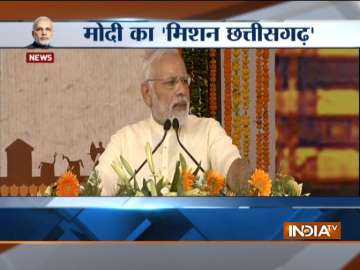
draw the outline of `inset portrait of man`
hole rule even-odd
[[[54,32],[53,23],[50,18],[43,16],[36,18],[34,22],[33,23],[32,31],[32,35],[35,41],[26,48],[50,48],[50,42]]]

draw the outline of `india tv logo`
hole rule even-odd
[[[341,240],[341,222],[284,222],[283,239],[286,240]]]

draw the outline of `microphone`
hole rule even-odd
[[[178,119],[176,118],[174,118],[172,123],[172,127],[173,127],[176,133],[177,140],[179,144],[181,147],[192,160],[203,173],[205,173],[205,171],[202,167],[200,163],[196,161],[196,160],[185,147],[181,142],[179,138],[179,129],[180,125]]]
[[[152,154],[154,154],[158,149],[165,139],[167,135],[167,133],[170,129],[171,127],[171,123],[170,119],[167,119],[164,124],[163,126],[164,130],[164,134],[161,140],[160,141],[152,151]],[[135,171],[133,175],[129,180],[130,181],[135,178],[136,174],[140,171],[147,162],[147,159],[145,159],[142,163]]]

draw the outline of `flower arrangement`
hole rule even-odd
[[[226,132],[230,137],[232,133],[232,103],[231,82],[232,69],[231,62],[231,49],[224,49],[224,128]]]
[[[250,152],[250,111],[249,113],[250,105],[250,86],[249,82],[250,74],[249,62],[250,64],[249,55],[249,49],[241,49],[242,60],[241,65],[241,69],[242,73],[241,80],[240,96],[242,97],[242,108],[243,112],[242,119],[240,126],[242,130],[242,154],[243,158],[249,160]]]
[[[217,95],[216,91],[217,83],[217,79],[216,75],[217,71],[217,65],[216,56],[217,54],[216,49],[209,49],[209,113],[212,118],[216,119],[217,109]]]
[[[161,172],[156,169],[153,159],[151,146],[148,142],[145,147],[147,164],[151,173],[147,179],[144,178],[142,187],[140,188],[136,179],[135,172],[126,159],[120,155],[111,165],[118,177],[118,190],[115,196],[234,196],[238,195],[247,196],[307,196],[310,194],[302,194],[302,184],[298,184],[293,177],[281,174],[276,175],[275,181],[272,181],[268,174],[264,171],[260,169],[256,169],[254,173],[248,181],[248,186],[236,193],[229,191],[226,186],[226,179],[222,174],[215,170],[209,170],[204,173],[202,177],[198,175],[200,168],[193,169],[188,166],[184,157],[180,153],[176,166],[175,172],[171,182],[166,179],[162,176]],[[85,184],[80,184],[75,174],[69,171],[65,172],[55,183],[48,187],[44,195],[51,196],[101,196],[101,190],[100,185],[101,181],[98,174],[94,169]]]
[[[99,176],[95,170],[91,172],[91,173],[88,179],[84,184],[80,184],[77,176],[70,171],[66,171],[56,182],[46,188],[44,194],[39,194],[37,195],[52,196],[67,197],[72,196],[70,197],[77,196],[100,196],[101,194],[100,181],[101,183]]]
[[[78,196],[80,190],[79,186],[79,182],[77,178],[72,172],[68,171],[66,172],[65,172],[63,176],[60,177],[57,183],[56,188],[56,195],[59,196]]]
[[[134,175],[134,171],[126,159],[121,156],[112,163],[112,167],[118,176],[118,189],[117,196],[196,196],[219,195],[224,194],[224,190],[225,180],[223,176],[217,172],[212,170],[208,171],[201,179],[199,175],[198,176],[199,168],[194,170],[188,166],[184,157],[180,153],[179,160],[176,165],[175,173],[171,182],[165,179],[162,175],[160,171],[157,171],[153,160],[151,145],[147,143],[145,149],[147,162],[151,175],[146,179],[144,178],[141,190]]]

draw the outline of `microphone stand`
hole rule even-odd
[[[168,130],[171,128],[171,121],[168,119],[167,119],[164,124],[164,134],[161,140],[160,141],[153,150],[152,153],[153,155],[156,152],[165,139],[167,135]],[[147,162],[147,159],[145,159],[140,166],[136,169],[134,173],[129,180],[129,182],[133,179],[134,179],[136,175],[143,167]]]
[[[196,160],[185,147],[181,142],[179,138],[179,122],[177,118],[174,118],[173,121],[172,125],[176,132],[177,141],[181,147],[192,160],[203,173],[205,173],[205,171],[202,167],[200,163],[196,161]]]

